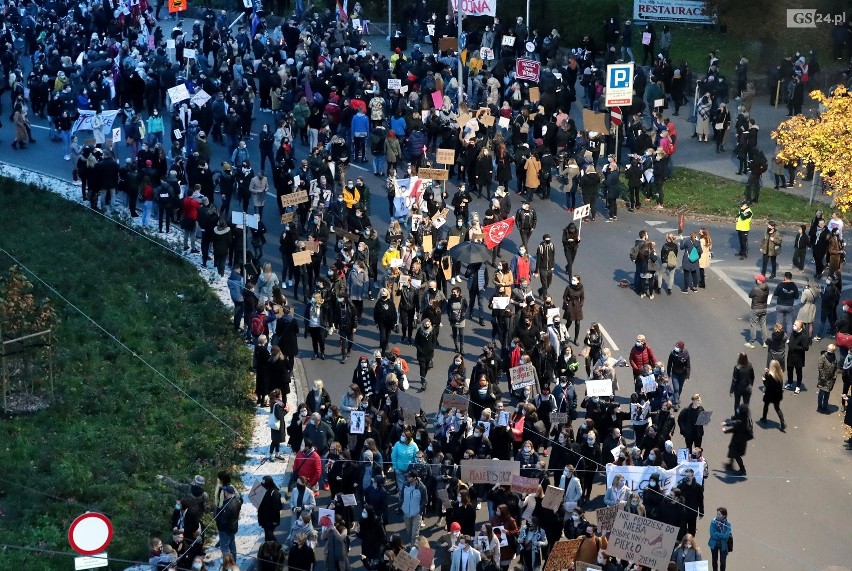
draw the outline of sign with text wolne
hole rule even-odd
[[[535,82],[539,82],[540,70],[540,62],[533,60],[519,58],[516,62],[516,75],[517,79]]]
[[[520,463],[515,460],[472,459],[468,460],[463,460],[460,465],[461,475],[461,480],[470,484],[480,483],[494,485],[510,485],[511,487],[513,476],[520,476]]]
[[[608,554],[618,558],[627,559],[651,569],[665,569],[677,538],[678,528],[671,525],[624,511],[619,511],[610,534],[607,550]]]

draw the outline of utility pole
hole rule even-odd
[[[462,33],[462,8],[461,4],[462,0],[457,0],[457,40],[458,44],[457,47],[458,61],[457,78],[459,86],[458,87],[458,108],[460,112],[464,99],[464,90],[461,53],[461,45],[460,45]]]

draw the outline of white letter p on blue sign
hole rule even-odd
[[[629,69],[626,67],[611,66],[609,70],[610,74],[610,78],[609,85],[613,88],[627,88],[630,82],[630,78]]]

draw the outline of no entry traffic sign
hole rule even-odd
[[[79,516],[72,522],[68,532],[68,539],[71,547],[78,553],[85,556],[102,553],[110,545],[113,535],[113,527],[109,519],[104,514],[89,512]]]
[[[612,124],[616,126],[621,125],[622,121],[622,114],[620,106],[615,106],[610,109],[610,119]]]

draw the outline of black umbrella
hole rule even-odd
[[[471,242],[461,242],[449,250],[449,254],[452,259],[466,264],[481,263],[487,262],[491,258],[491,254],[483,242]]]

